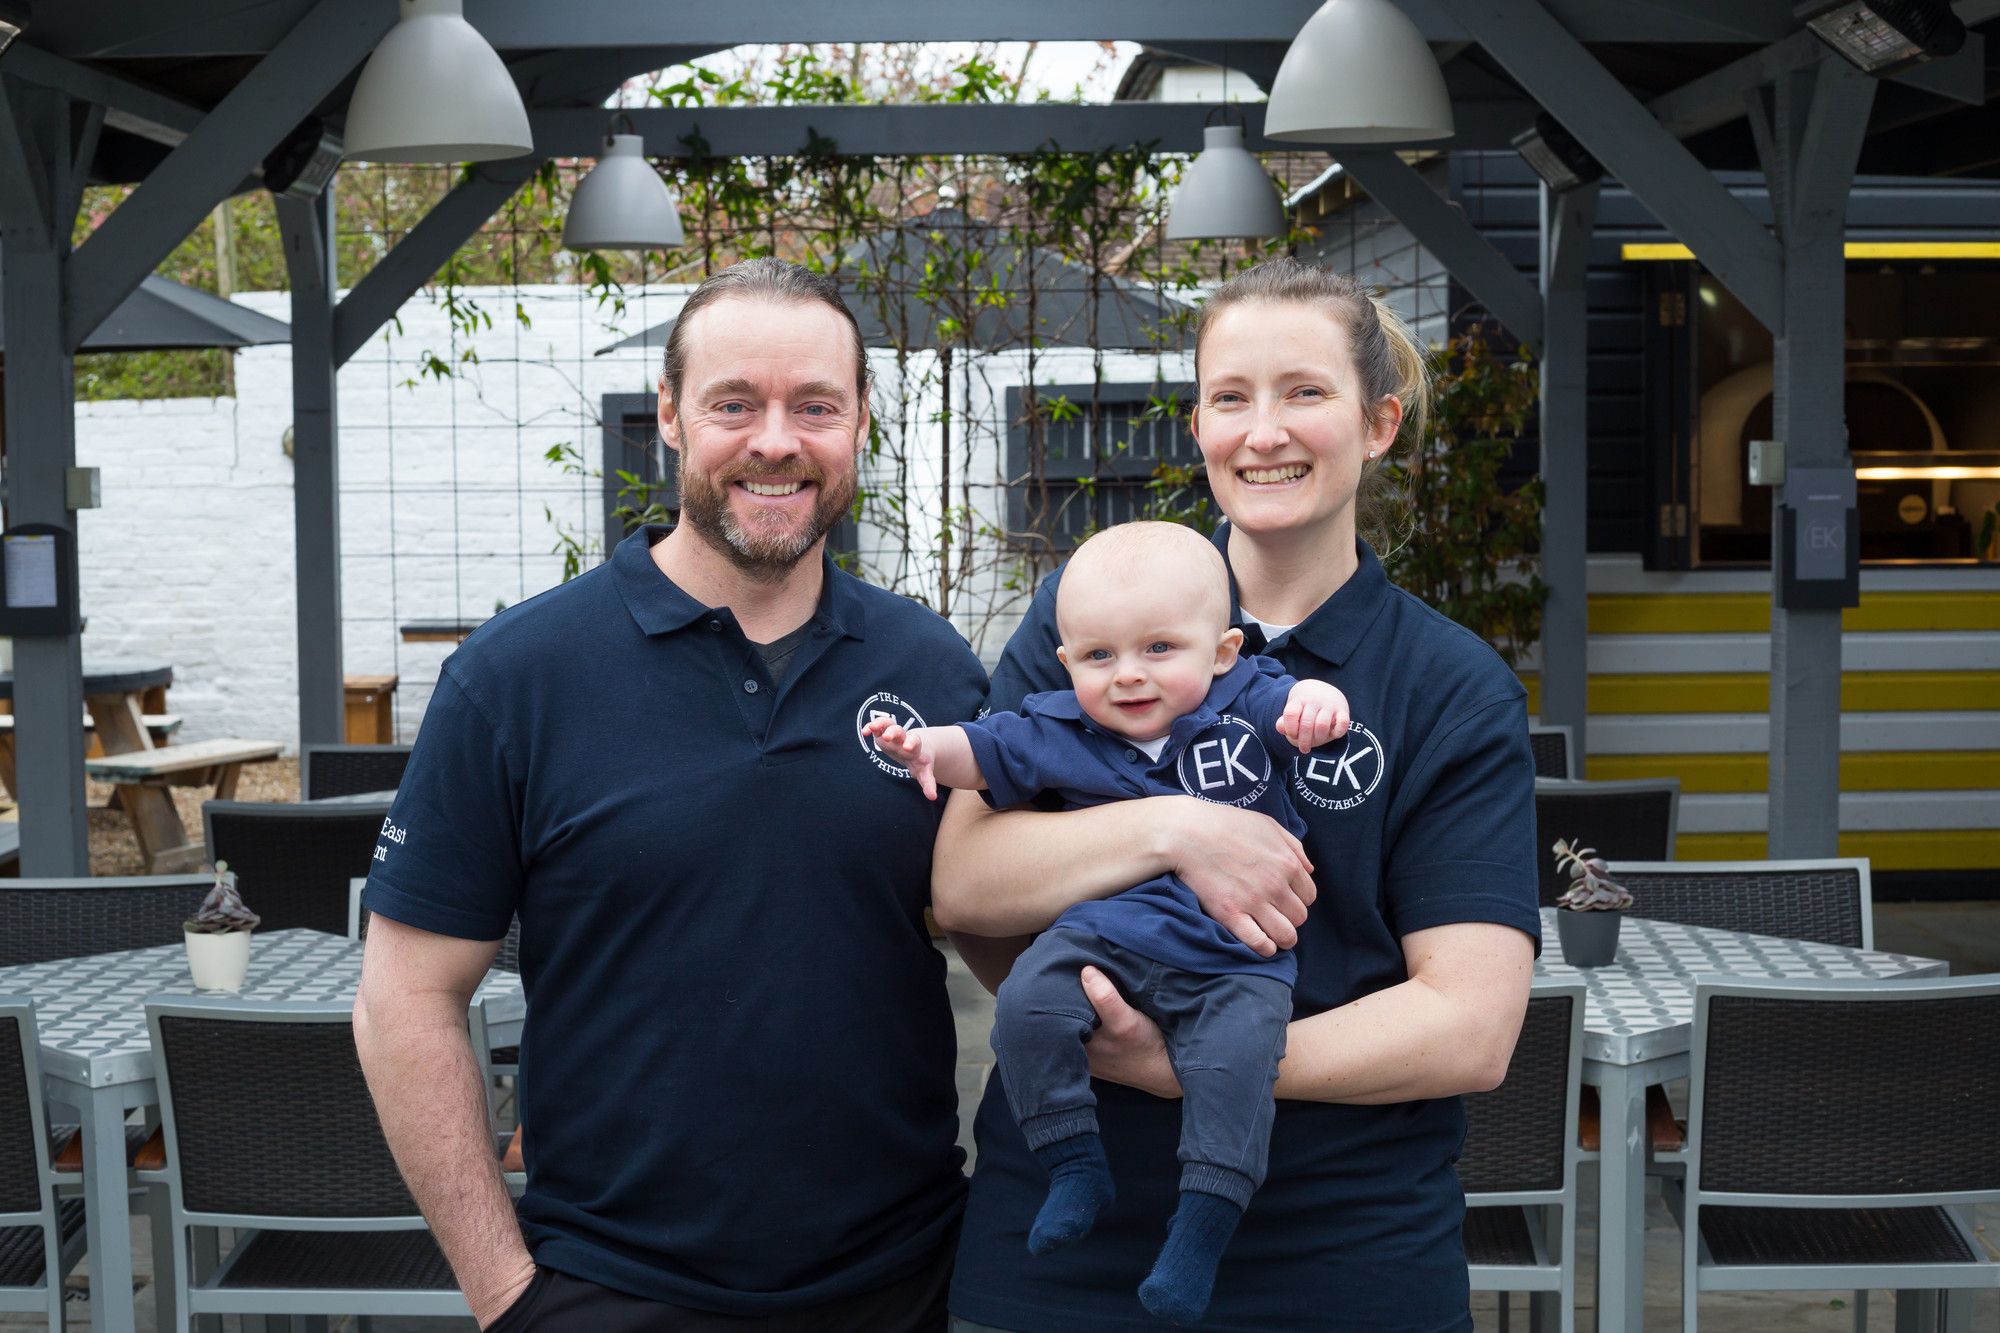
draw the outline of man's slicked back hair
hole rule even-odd
[[[856,402],[866,405],[872,378],[859,326],[833,279],[797,264],[770,256],[741,261],[710,276],[689,296],[670,330],[661,373],[671,399],[679,404],[687,359],[687,335],[693,316],[706,306],[723,299],[738,299],[777,305],[822,304],[836,311],[849,326],[854,341]]]

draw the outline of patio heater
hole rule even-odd
[[[614,117],[601,158],[576,187],[563,224],[562,245],[575,250],[653,250],[679,247],[685,239],[673,194],[645,157],[643,138],[627,115]],[[620,121],[624,122],[625,133],[616,132]]]
[[[1271,178],[1245,146],[1244,126],[1224,124],[1204,128],[1204,149],[1189,166],[1172,198],[1164,234],[1168,240],[1267,238],[1287,234],[1283,208]]]
[[[1943,0],[1808,0],[1793,11],[1823,42],[1862,71],[1880,77],[1924,62],[1953,55],[1964,46],[1966,26]]]
[[[1533,126],[1512,139],[1512,146],[1552,191],[1560,193],[1602,179],[1603,167],[1573,135],[1547,112],[1538,113]]]
[[[501,57],[463,17],[461,0],[399,0],[399,21],[380,41],[362,71],[349,104],[344,150],[348,159],[404,163],[453,163],[517,157],[533,150],[533,135],[521,97]]]
[[[1264,131],[1266,138],[1299,142],[1364,144],[1428,140],[1452,136],[1455,130],[1449,95],[1441,71],[1419,29],[1392,0],[1327,0],[1295,37],[1270,88]]]

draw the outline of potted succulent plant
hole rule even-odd
[[[236,891],[234,877],[227,874],[227,863],[219,860],[213,867],[203,866],[204,871],[214,874],[216,880],[192,918],[183,923],[191,975],[197,990],[239,991],[246,977],[251,935],[261,918],[247,908]]]
[[[1568,869],[1571,879],[1568,888],[1556,899],[1558,932],[1564,960],[1573,967],[1588,968],[1609,965],[1615,958],[1622,914],[1633,902],[1633,895],[1610,879],[1606,864],[1592,848],[1575,847],[1567,840],[1559,840],[1552,846],[1559,868]]]

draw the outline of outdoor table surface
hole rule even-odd
[[[1628,915],[1622,923],[1617,954],[1611,965],[1578,969],[1562,962],[1554,908],[1543,908],[1544,953],[1534,966],[1537,979],[1582,982],[1586,991],[1583,1081],[1600,1089],[1601,1134],[1597,1313],[1599,1333],[1639,1333],[1643,1326],[1644,1220],[1647,1137],[1643,1132],[1645,1087],[1688,1075],[1697,978],[1897,979],[1948,975],[1949,964],[1933,959],[1678,924]]]
[[[172,665],[149,662],[108,659],[101,661],[86,661],[83,673],[83,691],[86,695],[137,693],[150,689],[172,686]],[[14,682],[11,671],[0,671],[0,699],[12,699]]]
[[[0,968],[0,995],[28,995],[34,998],[45,1097],[72,1114],[50,1113],[50,1123],[82,1123],[93,1329],[132,1333],[137,1315],[131,1297],[109,1299],[110,1293],[132,1292],[123,1118],[130,1108],[157,1106],[154,1059],[144,1010],[148,997],[204,994],[192,985],[184,943]],[[255,934],[241,998],[253,1002],[322,1000],[351,1004],[359,987],[362,943],[304,928]],[[519,975],[495,970],[481,984],[474,1003],[486,1002],[491,1044],[517,1044],[526,1005]]]

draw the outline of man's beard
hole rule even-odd
[[[858,491],[858,469],[852,467],[833,479],[815,462],[797,455],[781,468],[749,461],[734,463],[708,473],[682,467],[680,516],[714,549],[728,558],[741,572],[757,580],[771,582],[783,577],[848,513]],[[729,504],[732,483],[745,478],[767,481],[797,479],[815,486],[818,499],[806,521],[794,528],[785,517],[769,512],[744,524]]]

